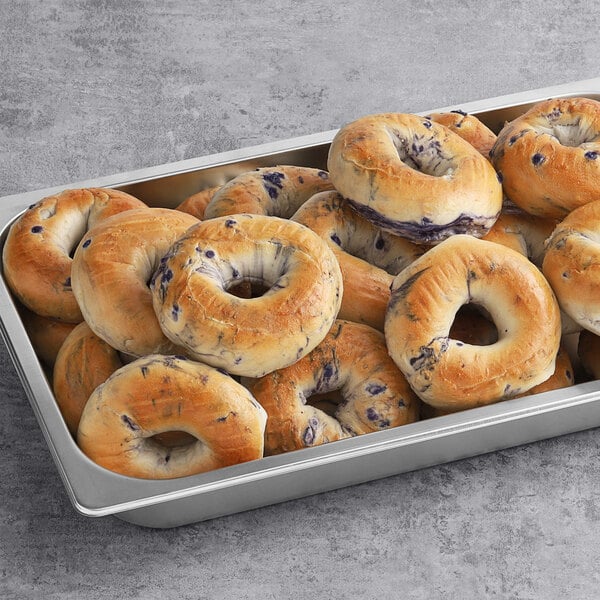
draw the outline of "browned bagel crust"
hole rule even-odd
[[[466,113],[460,110],[432,113],[426,117],[449,128],[455,133],[468,142],[479,152],[485,157],[489,159],[489,153],[496,141],[497,137],[495,133],[490,129],[478,118],[474,115]]]
[[[251,390],[268,415],[265,437],[265,454],[275,454],[317,445],[357,435],[394,427],[416,421],[420,402],[397,367],[388,355],[383,334],[366,325],[338,319],[321,343],[306,356],[286,368],[270,373],[252,383]],[[305,401],[315,394],[321,394],[340,390],[342,399],[333,417]]]
[[[154,313],[151,294],[148,284],[162,257],[174,242],[192,226],[198,223],[198,219],[188,214],[171,209],[146,207],[129,211],[106,219],[87,232],[74,254],[72,272],[72,287],[86,321],[94,332],[111,346],[119,351],[137,356],[155,353],[179,352],[164,335]]]
[[[480,237],[489,230],[501,209],[502,201],[501,185],[491,164],[473,146],[446,127],[424,117],[401,113],[386,113],[365,116],[342,127],[335,135],[328,154],[328,169],[335,188],[365,217],[381,228],[420,244],[435,244],[456,233],[467,233]]]
[[[586,98],[557,98],[537,103],[522,115],[504,125],[490,154],[490,159],[502,179],[504,192],[510,200],[529,213],[550,218],[562,219],[572,210],[600,197],[600,102]]]
[[[385,334],[390,354],[422,400],[436,407],[453,410],[491,403],[523,393],[552,375],[560,342],[561,328],[559,308],[550,286],[537,268],[525,257],[511,249],[466,235],[456,235],[433,248],[406,268],[395,278],[385,324]],[[473,346],[449,337],[450,327],[459,308],[468,303],[480,305],[488,311],[498,330],[498,342],[485,346]]]
[[[57,355],[53,371],[53,390],[56,400],[70,432],[75,436],[78,426],[82,411],[89,397],[96,387],[104,382],[114,372],[123,365],[119,353],[96,335],[85,321],[76,326],[66,338]]]
[[[342,276],[335,255],[318,235],[303,225],[287,219],[260,215],[241,214],[202,221],[180,238],[165,257],[151,284],[155,311],[163,331],[174,343],[184,347],[190,356],[237,375],[259,377],[270,371],[287,366],[309,352],[323,339],[338,314],[343,290]],[[239,298],[226,291],[244,281],[257,282],[269,289],[263,296],[252,298]]]
[[[600,282],[600,246],[597,240],[600,232],[600,200],[589,203],[574,210],[557,225],[547,242],[542,268],[543,272],[553,289],[563,311],[584,329],[600,334],[600,300],[598,296],[598,286]]]
[[[572,386],[575,382],[573,365],[566,349],[561,345],[557,354],[555,370],[553,374],[545,381],[535,386],[526,392],[515,396],[515,398],[523,397]],[[457,411],[446,410],[435,408],[425,403],[421,403],[421,418],[428,418],[450,414]]]
[[[381,230],[353,210],[342,196],[335,191],[317,193],[304,203],[291,218],[315,231],[328,245],[334,253],[339,263],[343,278],[343,296],[338,318],[366,324],[383,332],[385,314],[390,295],[389,289],[395,274],[424,252],[425,248],[409,241]]]
[[[241,213],[256,214],[288,218],[309,198],[317,192],[334,189],[326,171],[319,169],[289,165],[280,165],[272,167],[265,167],[242,173],[222,186],[207,205],[203,218],[207,219]]]
[[[206,207],[211,200],[215,193],[219,190],[221,186],[213,186],[200,191],[184,199],[180,204],[176,206],[176,210],[182,211],[192,215],[201,220],[203,220]]]
[[[204,364],[173,356],[151,355],[139,359],[120,368],[92,393],[83,411],[78,429],[77,442],[85,454],[102,467],[127,476],[150,479],[166,479],[191,475],[263,457],[266,413],[247,390],[226,374]],[[198,439],[185,446],[167,447],[152,439],[155,435],[171,431],[183,431]]]
[[[85,189],[69,189],[43,199],[29,207],[11,226],[3,249],[4,276],[11,290],[24,305],[36,314],[72,323],[79,323],[83,318],[71,288],[71,254],[87,230],[102,220],[114,214],[134,208],[146,206],[142,201],[124,192],[107,188],[89,188]]]

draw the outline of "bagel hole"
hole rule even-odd
[[[227,292],[237,297],[245,299],[257,298],[262,296],[271,288],[262,281],[254,280],[245,280],[228,288]]]
[[[328,392],[313,394],[306,398],[306,404],[322,411],[328,415],[334,417],[339,405],[345,401],[340,389],[336,389]]]
[[[498,340],[498,331],[496,326],[485,309],[478,305],[471,303],[462,306],[457,312],[449,333],[450,338],[472,345],[485,346],[495,344]]]
[[[173,448],[191,445],[193,443],[197,441],[197,438],[184,431],[175,430],[171,431],[167,431],[156,434],[147,439],[149,439],[166,448]]]

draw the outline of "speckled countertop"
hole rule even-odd
[[[244,2],[39,1],[0,2],[0,196],[17,193],[335,128],[355,117],[378,111],[418,111],[599,76],[600,51],[597,39],[600,11],[583,2],[418,2],[394,1],[328,3],[275,0]],[[600,478],[598,430],[591,430],[239,514],[168,530],[142,529],[114,517],[90,518],[79,515],[71,506],[6,348],[0,345],[0,598],[207,598],[407,598],[593,599],[600,595]]]

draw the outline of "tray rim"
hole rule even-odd
[[[349,460],[354,456],[387,451],[392,448],[477,430],[515,420],[567,409],[572,406],[598,402],[600,398],[600,380],[468,410],[350,439],[249,462],[189,477],[167,480],[141,480],[112,473],[96,465],[80,451],[67,429],[41,365],[30,343],[10,292],[2,276],[0,282],[0,333],[23,386],[72,504],[79,513],[88,516],[107,516],[197,495],[210,491],[234,487],[239,484],[332,463]],[[88,187],[117,187],[208,168],[329,143],[337,131],[336,129],[139,169],[0,197],[0,232],[5,232],[13,220],[35,200],[67,188]],[[472,114],[503,109],[556,96],[600,94],[600,78],[593,78],[447,106],[417,113],[421,115],[460,109]],[[91,482],[94,490],[106,485],[113,495],[115,484],[120,494],[113,501],[88,491]],[[397,474],[410,470],[398,468]],[[590,423],[589,429],[600,423]]]

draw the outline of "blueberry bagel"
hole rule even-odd
[[[490,154],[491,161],[502,180],[505,194],[513,202],[532,215],[561,219],[574,209],[586,203],[600,198],[600,101],[584,98],[567,98],[563,99],[550,99],[536,104],[526,112],[503,127]]]
[[[266,167],[242,173],[221,187],[214,195],[204,211],[204,219],[241,213],[247,213],[288,218],[309,198],[315,193],[333,188],[327,172],[319,169],[288,165]]]
[[[559,308],[550,286],[537,267],[521,254],[504,246],[465,235],[456,235],[433,248],[406,268],[394,279],[385,325],[385,335],[390,354],[420,398],[434,407],[453,410],[487,404],[521,394],[549,378],[554,371],[561,335],[561,326]],[[495,324],[499,340],[489,345],[475,345],[451,338],[449,332],[458,310],[467,303],[483,307]]]
[[[263,457],[266,414],[246,388],[227,375],[207,365],[175,356],[150,355],[138,359],[118,369],[92,393],[82,413],[77,435],[77,442],[84,453],[100,466],[126,476],[149,479],[167,479],[191,475]],[[162,444],[155,437],[174,432],[186,432],[190,442],[174,446]]]
[[[171,209],[146,207],[125,212],[108,218],[89,230],[78,247],[73,258],[72,277],[73,290],[86,321],[94,333],[115,349],[127,354],[139,356],[155,353],[180,353],[162,331],[154,312],[149,283],[163,256],[177,239],[199,220],[191,215]]]
[[[420,402],[388,354],[383,334],[366,325],[341,320],[337,320],[321,343],[310,353],[294,364],[266,375],[252,383],[250,388],[254,396],[265,409],[268,416],[265,434],[265,454],[274,454],[314,446],[357,435],[381,430],[413,422],[418,418]],[[312,404],[311,396],[331,393],[339,390],[339,401],[330,414]]]
[[[502,189],[493,167],[471,144],[444,126],[424,117],[400,113],[386,113],[363,117],[342,127],[334,137],[328,154],[328,169],[334,186],[360,214],[381,228],[417,243],[433,245],[454,234],[465,233],[481,237],[491,228],[501,209],[502,201]]]
[[[290,220],[270,216],[241,214],[205,220],[193,227],[173,245],[164,258],[151,283],[154,308],[162,329],[172,342],[183,347],[190,356],[237,375],[258,377],[276,369],[285,367],[308,353],[323,339],[338,314],[343,291],[342,275],[334,254],[318,235],[305,226]],[[249,282],[265,293],[244,299],[233,295],[229,290],[243,282]]]
[[[11,290],[24,305],[38,315],[72,323],[79,323],[83,318],[71,285],[72,254],[87,230],[111,215],[134,208],[146,207],[145,203],[130,195],[112,188],[70,189],[42,199],[28,208],[10,228],[3,250],[4,275]]]

